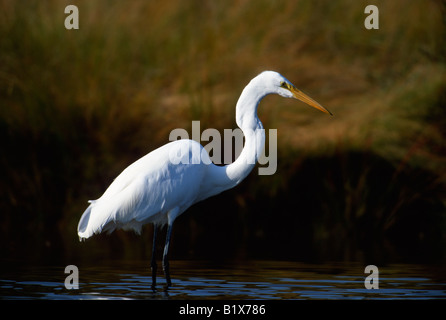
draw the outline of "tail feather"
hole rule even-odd
[[[79,240],[82,241],[89,238],[95,234],[98,234],[102,232],[106,232],[109,234],[115,230],[117,226],[113,214],[104,216],[105,215],[101,215],[101,207],[98,207],[98,203],[97,200],[89,200],[90,205],[84,212],[79,221],[78,226],[78,232]]]
[[[124,216],[121,211],[127,212],[127,208],[122,209],[119,202],[113,202],[114,199],[107,198],[105,201],[93,200],[88,201],[90,204],[81,217],[78,224],[78,232],[79,240],[82,241],[91,237],[95,234],[105,232],[109,234],[116,229],[133,230],[137,233],[140,234],[143,221],[136,220],[132,215]]]
[[[90,237],[94,233],[88,231],[88,226],[90,218],[91,211],[92,209],[92,205],[90,205],[84,212],[79,222],[78,227],[78,232],[79,240],[81,241]]]

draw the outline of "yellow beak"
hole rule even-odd
[[[288,88],[292,93],[294,97],[295,98],[319,110],[323,112],[328,114],[333,115],[332,113],[322,106],[317,102],[299,90],[293,86],[289,87],[291,88]]]

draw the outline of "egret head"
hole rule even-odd
[[[294,98],[299,100],[325,113],[332,115],[332,113],[323,107],[317,102],[296,88],[293,84],[280,74],[276,72],[272,71],[266,71],[260,74],[264,80],[266,85],[271,88],[272,92],[284,97],[289,98]]]

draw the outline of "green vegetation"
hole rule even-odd
[[[234,107],[242,88],[260,71],[270,69],[280,72],[296,85],[334,113],[335,117],[328,117],[294,101],[269,96],[262,103],[258,113],[266,128],[278,128],[279,168],[275,176],[258,176],[254,173],[239,187],[194,207],[177,221],[172,251],[175,256],[232,257],[235,251],[237,256],[266,257],[276,255],[282,258],[358,259],[362,253],[383,257],[430,258],[437,260],[445,257],[446,235],[446,9],[444,1],[374,1],[380,11],[380,30],[366,30],[363,24],[366,1],[243,1],[74,1],[80,11],[80,30],[65,30],[64,25],[66,1],[16,1],[0,0],[0,138],[2,149],[0,157],[0,227],[2,250],[8,256],[82,256],[85,250],[77,244],[76,225],[89,199],[99,197],[112,180],[129,164],[149,151],[167,142],[169,133],[174,128],[190,128],[192,120],[201,120],[201,128],[235,128]],[[111,254],[148,255],[150,251],[150,231],[139,241],[130,233],[118,232],[115,236],[90,241],[88,250],[100,256]]]

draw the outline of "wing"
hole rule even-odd
[[[96,233],[107,231],[112,232],[115,228],[132,229],[139,232],[143,224],[150,222],[166,223],[166,213],[176,207],[182,212],[195,202],[198,196],[201,183],[208,166],[197,160],[203,147],[199,144],[191,140],[177,140],[157,149],[135,162],[124,170],[113,182],[99,199],[91,202],[81,218],[78,227],[79,238],[87,238]]]

